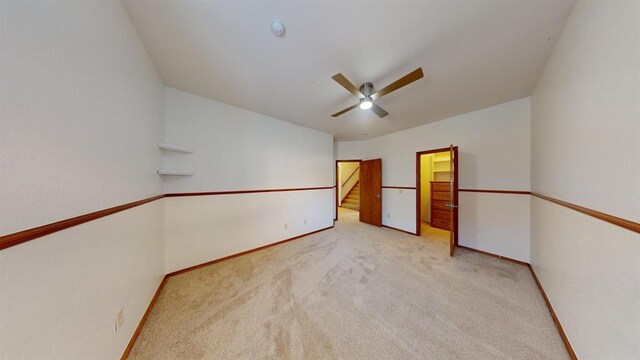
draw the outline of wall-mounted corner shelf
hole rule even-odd
[[[192,172],[171,171],[169,171],[163,170],[159,170],[157,171],[158,175],[180,176],[191,176],[195,174]]]
[[[181,146],[168,144],[166,143],[158,143],[158,147],[163,150],[184,153],[193,153],[194,151],[195,150],[191,149]]]

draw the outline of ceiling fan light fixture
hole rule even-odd
[[[373,104],[373,103],[370,97],[366,97],[362,99],[361,98],[359,106],[360,108],[361,109],[366,110],[371,108]]]

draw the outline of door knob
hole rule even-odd
[[[452,203],[448,203],[447,202],[446,207],[451,208],[458,208],[458,206]]]
[[[381,199],[381,195],[379,194],[376,195],[377,199]]]

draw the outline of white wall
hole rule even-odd
[[[320,187],[332,187],[335,170],[333,159],[333,137],[327,134],[167,87],[165,91],[165,141],[194,148],[195,153],[187,155],[165,156],[163,167],[174,169],[183,168],[195,171],[195,175],[187,177],[166,178],[165,193]],[[166,263],[168,272],[313,231],[331,226],[333,221],[335,194],[333,188],[324,190],[188,197],[168,198],[165,225]]]
[[[153,202],[105,217],[0,251],[0,355],[0,359],[118,359],[122,354],[164,275],[162,234],[163,200]],[[119,332],[115,331],[115,317],[122,308],[125,322]]]
[[[364,147],[365,142],[359,141],[347,141],[343,142],[335,142],[334,148],[334,152],[336,160],[362,160],[365,152]]]
[[[638,222],[640,218],[640,85],[640,6],[638,1],[579,1],[576,5],[535,89],[532,98],[532,190],[555,198]],[[554,308],[579,359],[640,359],[640,234],[632,232],[534,197],[532,207],[532,264]]]
[[[532,265],[551,303],[576,354],[579,359],[640,359],[640,303],[640,236],[636,233],[541,199],[532,197]]]
[[[164,198],[166,206],[165,235],[166,243],[166,272],[168,273],[213,260],[332,226],[334,201],[330,190],[321,190],[227,195]]]
[[[159,161],[157,144],[162,130],[163,106],[163,88],[161,80],[119,1],[0,1],[0,208],[0,235],[11,233],[160,194],[162,190],[156,171]],[[113,359],[120,357],[163,275],[163,244],[161,240],[162,202],[157,201],[3,250],[0,255],[0,358],[5,359]],[[120,308],[124,309],[125,325],[117,334],[114,329],[115,316]]]
[[[462,245],[519,260],[530,262],[530,205],[531,195],[459,192],[459,243]]]
[[[529,191],[530,187],[530,98],[517,100],[359,143],[337,144],[337,158],[358,155],[359,150],[364,159],[382,158],[382,178],[384,186],[416,186],[415,161],[416,152],[455,145],[459,147],[459,189],[479,189]],[[467,193],[460,195],[459,244],[529,262],[529,201],[528,195],[510,195]],[[415,233],[416,201],[415,190],[383,189],[383,224]],[[489,196],[494,206],[480,209],[477,204],[484,202]],[[507,231],[501,228],[501,221],[509,221],[520,226],[510,226]],[[498,214],[508,215],[506,219],[498,221]],[[507,214],[503,214],[502,208],[512,210]]]
[[[640,2],[631,0],[609,1],[578,1],[578,2],[534,92],[532,112],[533,124],[532,131],[534,151],[532,158],[533,174],[532,181],[534,189],[543,194],[634,221],[640,221],[640,124]]]
[[[0,130],[0,203],[12,206],[0,206],[0,235],[10,233],[160,194],[162,184],[156,173],[159,160],[157,144],[162,132],[163,102],[163,88],[161,80],[119,1],[1,1],[0,7]]]

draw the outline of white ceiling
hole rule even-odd
[[[333,134],[337,140],[362,140],[409,128],[530,95],[537,79],[573,5],[575,0],[512,0],[332,1],[272,1],[250,0],[223,1],[181,0],[123,0],[124,4],[167,85],[195,94]],[[424,68],[424,78],[377,101],[390,115],[381,120],[370,110],[356,109],[338,118],[331,118],[331,114],[355,103],[356,98],[332,80],[331,76],[340,72],[357,85],[369,80],[379,89],[418,67]],[[275,18],[282,20],[286,27],[286,35],[280,39],[271,33],[270,22]]]

